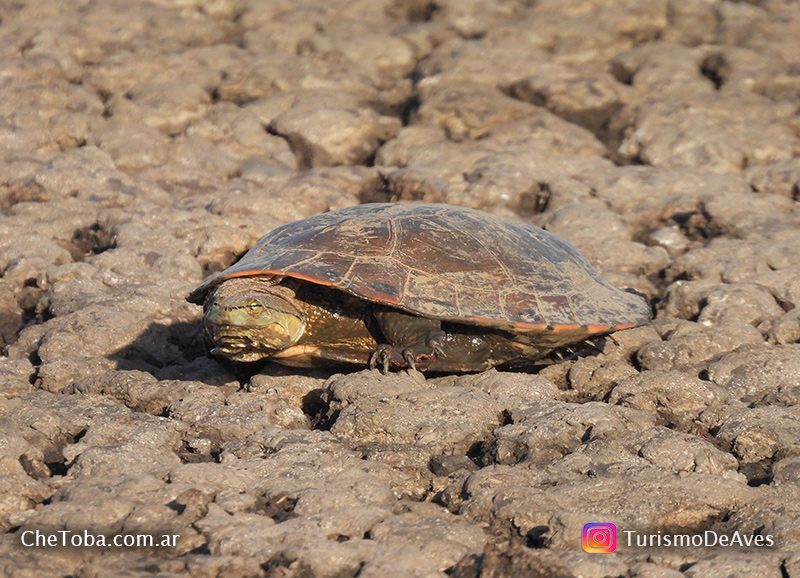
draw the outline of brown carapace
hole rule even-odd
[[[188,301],[205,305],[205,325],[218,353],[240,362],[269,358],[286,365],[305,366],[346,363],[450,372],[481,371],[497,365],[528,365],[555,349],[595,336],[640,325],[651,318],[650,306],[641,295],[609,286],[572,245],[548,231],[471,209],[440,204],[373,203],[346,208],[286,224],[266,235],[233,266],[209,278],[189,295]]]

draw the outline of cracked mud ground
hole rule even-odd
[[[0,395],[0,574],[10,577],[440,577],[800,577],[800,148],[800,5],[792,1],[656,0],[307,0],[16,0],[0,3]],[[547,228],[573,242],[610,282],[648,294],[658,315],[651,324],[601,340],[589,354],[529,374],[502,372],[429,378],[399,373],[301,371],[273,366],[249,373],[206,357],[199,324],[201,310],[183,299],[206,275],[228,266],[263,234],[282,223],[361,201],[440,201],[472,207]],[[580,546],[582,524],[613,521],[622,532],[772,536],[775,546],[758,548],[626,548],[610,554],[587,554]],[[24,548],[19,536],[32,531],[104,534],[175,534],[177,546],[163,549]]]

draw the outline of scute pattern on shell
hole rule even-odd
[[[370,301],[384,303],[421,316],[512,330],[523,333],[564,326],[598,326],[606,328],[640,324],[650,318],[649,306],[641,296],[614,288],[603,280],[575,248],[562,239],[537,227],[507,221],[481,211],[440,204],[375,203],[346,208],[283,225],[262,238],[238,263],[208,279],[189,296],[191,301],[201,303],[207,292],[227,278],[260,274],[272,274],[293,277],[334,287]]]

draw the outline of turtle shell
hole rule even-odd
[[[369,301],[384,304],[424,317],[527,333],[546,331],[593,334],[632,327],[650,319],[650,308],[642,296],[615,288],[606,283],[574,247],[552,233],[522,223],[510,222],[480,211],[441,204],[374,203],[345,208],[282,225],[265,236],[233,266],[209,278],[187,297],[190,302],[202,303],[210,290],[229,278],[259,275],[287,276],[338,289]]]

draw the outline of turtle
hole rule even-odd
[[[552,233],[524,223],[505,220],[492,214],[457,205],[401,203],[363,203],[284,224],[263,237],[234,265],[209,277],[186,298],[190,302],[204,305],[204,324],[215,354],[243,363],[267,359],[289,366],[353,365],[451,373],[483,371],[496,366],[513,367],[532,365],[555,350],[604,334],[637,326],[651,319],[650,305],[641,294],[607,284],[574,246]]]

